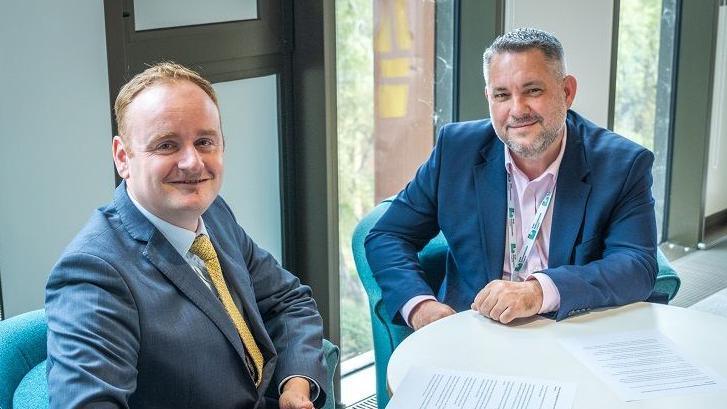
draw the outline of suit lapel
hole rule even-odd
[[[230,318],[221,303],[210,289],[206,287],[192,269],[160,232],[156,231],[153,235],[146,248],[144,254],[174,286],[202,311],[219,329],[232,345],[240,357],[244,360],[245,352],[240,338]]]
[[[179,254],[169,242],[137,208],[127,195],[125,182],[122,182],[116,190],[114,200],[114,205],[125,227],[133,239],[147,243],[143,254],[175,287],[204,313],[219,329],[232,345],[243,361],[245,352],[240,338],[233,324],[222,305],[210,289],[206,287],[183,258]]]
[[[576,239],[583,223],[585,209],[590,192],[592,186],[584,180],[590,171],[586,160],[582,137],[573,126],[569,125],[565,151],[558,174],[556,194],[553,213],[548,267],[552,267],[570,264],[570,260]]]
[[[483,163],[475,166],[473,170],[481,235],[486,257],[481,264],[487,268],[488,281],[501,279],[505,248],[504,245],[506,218],[506,180],[504,158],[504,145],[497,137],[491,136],[491,142],[480,152],[484,159]]]

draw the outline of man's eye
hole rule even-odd
[[[533,89],[529,89],[528,92],[531,95],[538,95],[542,94],[542,89],[538,88],[531,88]]]
[[[158,144],[156,149],[159,150],[164,151],[168,151],[174,149],[174,144],[173,144],[169,142],[165,142]]]
[[[214,141],[211,139],[205,138],[197,141],[196,143],[198,146],[207,147],[211,147],[216,145]]]
[[[507,94],[505,93],[496,93],[494,96],[495,99],[500,100],[505,100],[503,99],[507,98]]]

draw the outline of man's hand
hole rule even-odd
[[[478,311],[481,315],[506,324],[517,318],[529,317],[538,313],[543,303],[543,292],[538,280],[534,279],[521,282],[514,282],[499,280],[494,280],[489,283],[477,294],[471,307],[474,310]]]
[[[287,380],[283,386],[283,392],[280,397],[279,404],[280,409],[314,409],[314,405],[310,400],[310,385],[307,379],[300,377],[294,377]]]
[[[432,300],[425,300],[415,306],[412,310],[409,321],[415,331],[437,320],[447,317],[456,313],[452,308],[445,304]]]

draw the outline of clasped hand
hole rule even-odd
[[[529,317],[538,313],[543,303],[543,292],[538,280],[534,279],[521,282],[515,282],[500,280],[494,280],[487,284],[477,295],[472,303],[471,308],[484,316],[500,322],[506,324],[517,318]]]
[[[477,295],[470,307],[484,316],[506,324],[517,318],[529,317],[538,313],[543,303],[543,294],[541,286],[537,280],[530,280],[523,282],[514,282],[499,280],[494,280],[486,285]],[[414,330],[418,330],[426,325],[455,313],[453,309],[447,305],[433,300],[426,300],[415,306],[410,315],[410,323]]]

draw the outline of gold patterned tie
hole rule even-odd
[[[261,352],[247,324],[234,302],[223,277],[221,267],[215,250],[208,236],[204,235],[199,235],[195,239],[189,251],[198,256],[204,261],[206,269],[222,303],[237,330],[247,352],[251,357],[255,367],[253,376],[256,386],[259,386],[262,380],[264,360]]]

